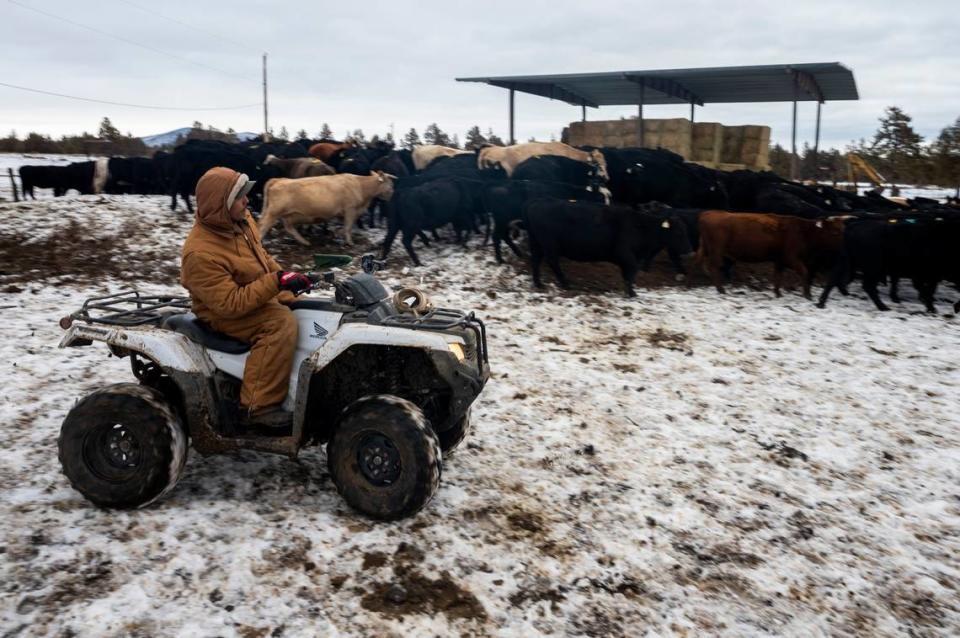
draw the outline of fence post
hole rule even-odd
[[[11,184],[14,202],[19,202],[18,189],[14,177],[12,168],[8,168],[8,174]]]

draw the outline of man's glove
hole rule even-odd
[[[301,273],[293,271],[277,271],[278,283],[281,290],[287,290],[297,295],[312,289],[313,283],[310,278]]]

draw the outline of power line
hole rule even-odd
[[[135,8],[141,11],[161,18],[179,25],[187,27],[193,30],[218,39],[222,41],[244,49],[245,51],[249,52],[250,48],[249,44],[239,42],[200,28],[187,22],[154,11],[137,3],[126,0],[117,0],[120,2]]]
[[[233,106],[213,107],[173,107],[146,105],[126,103],[76,96],[43,90],[0,82],[0,86],[36,93],[88,102],[134,108],[158,110],[183,111],[204,111],[235,110],[255,107],[259,107],[262,103],[257,103]]]
[[[109,33],[88,25],[74,21],[40,9],[23,4],[15,0],[8,0],[8,2],[23,8],[54,19],[91,31],[100,35],[110,38],[180,60],[189,64],[205,68],[234,78],[251,79],[247,77],[195,61],[180,55],[146,45],[136,41]]]

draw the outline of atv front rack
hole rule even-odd
[[[381,321],[381,325],[399,327],[417,330],[441,331],[459,327],[471,331],[475,334],[477,346],[479,350],[478,363],[479,370],[482,375],[484,364],[488,363],[488,355],[485,325],[473,312],[466,314],[458,310],[442,308],[436,308],[421,316],[406,313],[387,317]]]
[[[141,295],[137,290],[128,290],[113,294],[88,298],[80,310],[74,312],[64,319],[79,320],[89,323],[123,326],[135,326],[161,322],[170,312],[161,311],[185,312],[190,310],[190,298],[185,296],[155,295]]]

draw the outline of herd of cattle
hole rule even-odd
[[[57,196],[67,192],[168,194],[175,210],[178,194],[192,212],[190,197],[201,175],[212,166],[227,166],[247,174],[258,183],[251,193],[251,207],[259,212],[262,235],[279,222],[296,241],[307,244],[295,225],[342,219],[344,240],[350,245],[352,225],[386,218],[388,231],[381,250],[385,259],[397,235],[414,264],[422,264],[412,244],[418,238],[427,245],[438,229],[452,226],[460,243],[483,227],[500,264],[504,242],[518,257],[517,233],[527,232],[533,283],[541,287],[540,267],[545,260],[561,286],[568,286],[559,259],[612,262],[621,268],[627,295],[633,295],[633,280],[664,249],[678,274],[685,274],[683,256],[696,251],[697,261],[721,292],[735,262],[771,262],[774,266],[774,290],[779,297],[781,272],[787,268],[800,275],[807,298],[816,272],[829,273],[818,303],[822,307],[834,286],[843,293],[856,276],[879,310],[887,309],[878,294],[878,284],[889,283],[889,297],[896,302],[898,279],[909,278],[928,311],[934,311],[933,296],[941,281],[960,287],[960,207],[923,199],[895,202],[873,192],[862,196],[826,186],[789,182],[770,172],[718,171],[691,163],[664,149],[572,147],[562,143],[530,143],[465,151],[430,144],[400,151],[385,143],[363,146],[351,142],[229,143],[191,140],[169,153],[159,152],[152,158],[113,158],[56,166],[22,166],[19,172],[25,197],[36,188],[52,188]]]

